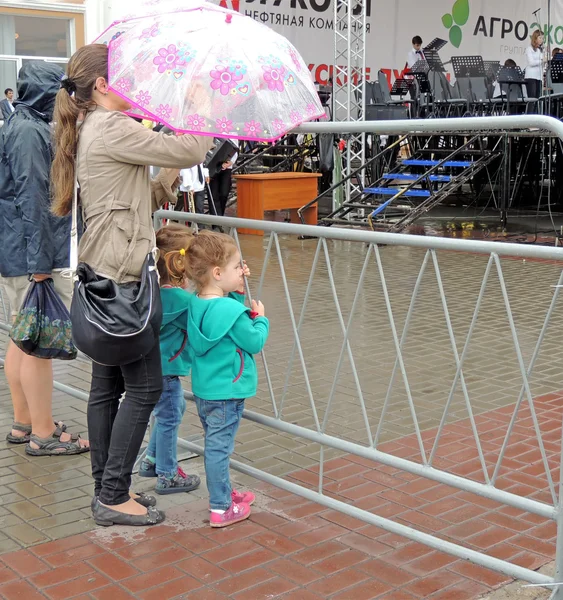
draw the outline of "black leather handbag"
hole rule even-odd
[[[112,280],[98,276],[86,263],[80,263],[77,267],[73,298],[70,310],[74,345],[96,363],[111,366],[125,365],[139,360],[151,351],[158,342],[162,316],[162,311],[157,272],[153,255],[149,254],[144,262],[141,282],[118,284]]]
[[[158,342],[162,316],[162,310],[159,286],[159,280],[154,253],[148,253],[142,268],[141,281],[121,284],[96,274],[87,263],[78,263],[78,184],[75,183],[72,218],[70,261],[70,272],[74,278],[74,290],[70,313],[72,325],[72,335],[75,346],[96,363],[109,366],[121,366],[137,361],[150,352]]]

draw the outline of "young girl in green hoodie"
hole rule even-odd
[[[154,409],[155,422],[146,455],[140,466],[139,475],[143,477],[158,477],[155,489],[156,494],[169,494],[192,491],[200,485],[200,479],[195,475],[186,475],[178,465],[177,456],[177,446],[178,430],[185,412],[186,404],[180,378],[190,375],[191,363],[187,346],[187,316],[191,295],[186,289],[188,282],[186,272],[186,250],[192,238],[190,231],[184,227],[172,225],[162,228],[157,232],[156,239],[160,254],[158,268],[160,277],[163,317],[160,335],[160,344],[163,380],[163,392]]]
[[[205,230],[195,235],[186,252],[186,267],[188,277],[196,289],[189,306],[187,333],[192,363],[192,387],[205,436],[204,462],[210,501],[210,526],[223,527],[249,518],[251,505],[255,498],[251,492],[240,493],[232,489],[229,474],[229,459],[234,449],[234,442],[244,408],[244,399],[257,393],[257,371],[254,356],[262,350],[268,337],[269,323],[264,314],[264,308],[261,302],[252,301],[252,308],[245,307],[244,284],[243,277],[246,273],[236,244],[230,236]]]

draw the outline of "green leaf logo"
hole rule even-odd
[[[461,44],[462,38],[462,32],[461,28],[456,25],[450,29],[449,34],[449,38],[451,43],[457,48],[459,48]]]
[[[469,0],[457,0],[453,6],[452,13],[453,19],[458,26],[462,26],[466,24],[469,18]]]
[[[445,14],[442,18],[442,22],[444,26],[444,27],[448,28],[448,29],[452,27],[453,23],[453,19],[452,15],[448,13],[449,14]]]
[[[452,12],[442,16],[442,22],[445,28],[449,29],[449,39],[454,47],[459,48],[461,44],[463,35],[461,28],[468,22],[470,11],[469,4],[469,0],[456,0],[452,8]]]

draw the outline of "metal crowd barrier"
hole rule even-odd
[[[229,231],[239,243],[237,229],[242,228],[260,230],[269,234],[262,271],[258,283],[256,297],[261,297],[266,269],[272,257],[276,260],[280,269],[294,343],[281,400],[274,394],[265,353],[263,361],[274,417],[247,409],[242,418],[265,427],[320,444],[321,448],[331,448],[361,457],[514,507],[558,522],[557,548],[560,556],[562,541],[561,483],[558,494],[547,461],[529,382],[560,293],[560,288],[556,286],[529,364],[524,363],[504,278],[501,257],[515,257],[563,262],[563,249],[473,240],[463,240],[362,231],[189,214],[170,211],[160,211],[154,215],[156,226],[162,220],[196,223],[200,225],[218,225]],[[464,362],[488,281],[493,270],[498,274],[523,383],[517,403],[494,474],[490,477],[484,463],[483,452],[463,373]],[[357,375],[349,334],[369,266],[375,263],[383,288],[384,302],[391,327],[396,356],[388,392],[384,402],[383,414],[388,407],[394,380],[399,373],[407,392],[408,401],[421,454],[421,463],[377,450],[382,419],[375,435],[371,435],[364,394]],[[456,367],[455,376],[431,454],[427,456],[422,441],[422,432],[416,419],[416,407],[410,389],[403,353],[403,348],[423,276],[430,264],[434,266]],[[308,377],[300,335],[317,265],[321,256],[325,258],[329,283],[333,296],[343,336],[337,368],[334,374],[324,419],[320,420]],[[371,513],[325,495],[323,477],[324,455],[320,451],[318,492],[234,460],[231,466],[236,470],[398,535],[502,573],[536,584],[549,585],[560,580],[476,551]],[[534,417],[534,427],[548,478],[552,503],[541,502],[500,489],[495,484],[516,419],[518,408],[525,399]],[[438,251],[449,251],[480,254],[488,257],[486,269],[463,351],[458,353],[439,267]],[[447,412],[459,381],[462,388],[486,482],[482,483],[450,473],[433,465],[435,451],[446,423]],[[401,246],[426,250],[416,282],[402,332],[396,327],[381,257],[381,246]],[[328,416],[335,397],[340,371],[345,354],[350,361],[369,438],[368,445],[358,444],[326,433]],[[344,319],[338,299],[328,244],[337,240],[360,244],[365,248],[363,265],[348,318]],[[306,236],[314,239],[304,243],[315,245],[316,249],[299,319],[295,317],[291,295],[291,280],[284,267],[282,247],[285,236]],[[283,407],[294,361],[298,361],[303,369],[315,426],[311,428],[283,420]],[[55,381],[54,388],[86,402],[88,393]],[[180,448],[202,455],[204,447],[192,440],[179,440]],[[563,287],[563,271],[556,285]],[[193,400],[192,393],[185,391],[187,400]],[[3,323],[0,328],[9,332],[9,326]]]
[[[501,257],[557,261],[563,266],[563,249],[473,240],[462,240],[328,228],[197,215],[189,215],[168,211],[159,211],[155,216],[157,227],[160,220],[195,222],[199,225],[221,225],[238,241],[237,229],[257,229],[269,234],[262,271],[256,293],[259,299],[263,288],[265,272],[271,258],[279,265],[294,339],[282,400],[273,393],[270,381],[268,363],[264,358],[264,369],[270,393],[274,417],[245,409],[244,418],[260,425],[331,448],[368,459],[556,521],[559,528],[558,541],[561,537],[563,518],[560,501],[562,488],[558,492],[552,478],[530,387],[530,379],[560,294],[560,288],[556,286],[529,364],[525,364],[503,273]],[[487,285],[493,271],[498,276],[523,385],[492,477],[486,468],[483,450],[463,371],[464,365]],[[429,265],[434,267],[456,368],[455,374],[431,453],[426,454],[417,420],[415,403],[410,389],[403,351],[420,286]],[[377,267],[393,337],[396,357],[377,432],[372,437],[363,391],[357,374],[349,335],[368,268],[373,262]],[[325,259],[328,279],[339,318],[343,339],[324,418],[319,418],[307,373],[300,335],[318,262],[322,255]],[[318,492],[236,461],[231,461],[234,469],[386,530],[480,565],[535,584],[551,584],[559,580],[450,542],[382,517],[332,498],[323,493],[323,455],[320,451]],[[500,489],[496,485],[520,406],[526,400],[532,414],[533,425],[549,484],[551,503],[541,502]],[[489,256],[467,337],[462,352],[458,352],[439,266],[438,251],[467,252]],[[450,473],[433,465],[438,445],[447,420],[448,411],[458,383],[462,390],[485,479],[482,483]],[[396,326],[382,262],[380,247],[389,245],[426,249],[401,333]],[[377,450],[385,412],[388,408],[394,381],[399,374],[405,387],[421,457],[420,463]],[[350,362],[370,443],[364,446],[326,433],[327,421],[335,396],[340,372],[345,355]],[[343,317],[337,294],[328,245],[332,240],[344,240],[365,245],[364,263],[347,321]],[[305,236],[313,238],[309,243],[317,246],[299,318],[295,317],[290,288],[290,279],[284,267],[281,236]],[[283,420],[283,406],[294,360],[298,362],[303,370],[315,423],[314,429]],[[185,447],[200,455],[204,449],[196,443],[185,442]],[[556,285],[563,286],[563,270]]]
[[[318,488],[313,490],[233,459],[232,467],[236,470],[388,531],[482,566],[528,582],[554,588],[553,599],[563,599],[563,480],[557,483],[553,479],[531,390],[530,381],[557,304],[563,280],[563,270],[553,288],[553,294],[529,360],[525,361],[504,276],[502,258],[515,257],[537,261],[553,261],[563,266],[563,249],[541,246],[404,235],[190,214],[160,210],[155,216],[155,227],[165,220],[222,226],[239,242],[238,229],[255,229],[268,234],[262,271],[257,280],[256,297],[261,298],[268,264],[275,261],[279,269],[285,302],[289,310],[289,325],[293,338],[291,354],[286,368],[282,397],[275,393],[266,353],[262,353],[263,368],[274,416],[246,409],[243,418],[259,425],[320,445]],[[556,568],[554,578],[379,516],[326,495],[324,476],[324,448],[330,448],[367,459],[552,520],[557,523]],[[470,344],[482,305],[487,284],[494,272],[498,281],[522,384],[494,471],[489,473],[464,372]],[[431,264],[434,271],[455,367],[455,373],[431,452],[426,452],[405,361],[404,348],[424,274]],[[376,308],[388,315],[394,353],[394,362],[379,424],[374,432],[369,422],[365,394],[356,367],[351,330],[370,267],[376,269],[382,287],[383,303]],[[318,263],[324,258],[326,280],[333,300],[342,337],[335,372],[326,376],[332,380],[329,394],[321,399],[315,398],[309,376],[301,337]],[[533,427],[548,481],[549,500],[540,501],[501,489],[497,482],[520,406],[525,402],[530,410]],[[463,348],[458,349],[438,260],[439,252],[469,253],[486,257],[486,267]],[[300,132],[355,132],[358,127],[378,133],[402,133],[429,129],[441,131],[538,128],[555,133],[563,139],[563,124],[547,116],[514,117],[373,123],[318,123],[301,127]],[[484,483],[451,473],[436,465],[436,452],[458,384],[461,388],[484,478]],[[401,331],[395,320],[382,257],[382,246],[398,246],[423,250],[424,254]],[[399,377],[404,386],[421,463],[380,450],[382,423],[388,410],[394,384]],[[367,436],[365,445],[326,433],[329,417],[336,400],[338,382],[345,358],[349,363]],[[330,244],[346,242],[362,249],[363,263],[347,318],[341,309],[330,253]],[[295,312],[292,298],[293,280],[285,268],[283,247],[287,238],[308,237],[315,252],[299,315]],[[314,424],[310,427],[284,419],[284,411],[294,363],[301,367]],[[87,399],[85,392],[55,382],[55,388],[83,400]],[[199,454],[203,452],[202,445],[190,440],[180,440],[181,447]],[[326,401],[324,417],[320,416],[317,404]],[[186,398],[192,400],[192,393],[185,391]]]

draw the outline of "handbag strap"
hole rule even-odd
[[[71,277],[75,279],[78,262],[78,186],[77,175],[75,171],[72,209],[70,249],[70,267]]]
[[[69,263],[69,268],[61,270],[61,277],[75,281],[77,278],[76,274],[78,263],[78,193],[78,185],[76,173],[75,174],[74,182],[73,199],[71,213],[71,231],[70,240]]]

